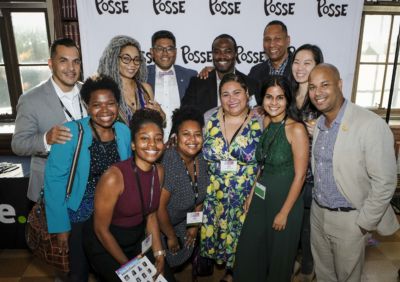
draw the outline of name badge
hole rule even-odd
[[[145,240],[142,241],[141,246],[143,256],[151,247],[152,245],[152,234],[148,235],[145,239]]]
[[[200,212],[191,212],[187,213],[187,225],[201,224],[203,220],[203,213],[202,211]]]
[[[220,164],[221,166],[221,172],[237,172],[237,161],[235,160],[222,160]]]
[[[260,183],[258,182],[257,181],[255,188],[255,194],[262,199],[265,200],[266,191],[266,187]]]

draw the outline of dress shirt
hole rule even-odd
[[[85,107],[82,103],[79,94],[80,92],[76,84],[71,91],[67,92],[63,92],[59,86],[56,83],[52,76],[51,81],[52,83],[57,95],[65,107],[69,112],[75,120],[80,119],[87,116],[87,112]],[[50,152],[51,145],[47,144],[46,136],[47,132],[43,136],[46,150]],[[68,114],[64,111],[66,119],[67,120],[64,122],[71,121],[71,119]],[[82,108],[82,113],[80,112]]]
[[[314,178],[315,186],[314,199],[322,206],[331,208],[348,207],[352,207],[352,206],[339,191],[334,178],[333,169],[333,156],[334,148],[341,123],[347,103],[347,100],[345,100],[337,116],[329,128],[325,124],[325,116],[321,116],[317,125],[320,131],[318,135],[313,149],[314,151],[315,164],[314,165],[315,169]]]
[[[166,115],[166,127],[164,130],[164,141],[167,141],[171,130],[172,124],[172,116],[173,110],[180,107],[180,98],[176,76],[175,70],[173,66],[166,72],[172,71],[172,74],[166,75],[161,75],[162,71],[156,64],[155,69],[155,100],[159,103],[163,110]]]
[[[286,66],[287,66],[289,59],[289,55],[279,67],[278,69],[275,69],[270,59],[267,60],[267,62],[269,66],[269,75],[279,75],[284,76]]]

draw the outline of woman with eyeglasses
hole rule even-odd
[[[160,113],[165,121],[165,115],[160,106],[154,99],[153,91],[150,85],[145,82],[147,78],[147,71],[145,59],[141,51],[140,45],[138,41],[128,36],[118,35],[111,39],[111,40],[103,52],[99,62],[98,71],[99,74],[105,74],[113,78],[117,83],[121,91],[119,115],[120,120],[129,126],[133,113],[137,110],[143,108],[148,108],[156,110]]]

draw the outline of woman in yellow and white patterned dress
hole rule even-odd
[[[221,107],[213,111],[208,120],[206,112],[206,125],[204,137],[203,154],[208,164],[208,170],[210,177],[210,184],[207,189],[207,194],[204,204],[204,218],[201,233],[201,255],[213,259],[219,264],[225,264],[226,273],[223,279],[227,281],[232,281],[232,274],[231,270],[233,266],[237,242],[245,218],[244,203],[249,194],[257,172],[257,163],[255,157],[255,151],[262,132],[262,124],[248,107],[249,96],[247,86],[242,78],[234,74],[226,74],[220,84],[220,91]]]

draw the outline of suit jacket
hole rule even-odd
[[[392,197],[397,184],[397,169],[394,150],[394,140],[392,132],[386,123],[374,113],[348,102],[345,111],[340,127],[334,147],[333,158],[333,172],[335,181],[338,189],[341,193],[359,212],[356,224],[367,230],[377,230],[380,235],[388,235],[392,234],[399,228],[399,224],[390,203]],[[314,132],[313,145],[314,145],[319,133],[318,127],[316,127]],[[312,161],[312,166],[314,171],[314,156],[313,154]]]
[[[194,70],[186,68],[183,67],[178,65],[174,65],[175,73],[179,92],[180,100],[182,100],[182,99],[185,94],[186,90],[188,87],[191,77],[196,76],[197,76],[197,72]],[[155,75],[156,71],[155,68],[155,64],[147,66],[148,74],[147,83],[149,83],[152,87],[155,93]]]
[[[255,80],[259,83],[260,87],[261,88],[264,82],[268,79],[270,75],[269,74],[270,69],[269,65],[266,61],[256,65],[251,68],[249,73],[248,76]],[[284,76],[290,80],[291,80],[291,67],[293,58],[293,54],[289,51],[288,61],[284,71]]]
[[[67,120],[61,106],[56,92],[50,78],[48,80],[36,86],[27,92],[20,96],[17,108],[17,114],[15,122],[15,128],[11,144],[12,149],[15,154],[23,156],[31,156],[30,175],[27,197],[33,201],[37,201],[39,197],[43,184],[44,169],[47,159],[43,157],[38,157],[38,155],[48,155],[44,143],[44,134],[56,124],[61,124]]]
[[[197,77],[192,77],[185,95],[182,101],[182,105],[190,105],[194,106],[203,114],[209,110],[217,106],[219,97],[217,86],[217,75],[215,70],[210,72],[207,79],[201,79]],[[255,95],[257,102],[259,99],[259,86],[257,82],[235,69],[235,73],[239,76],[243,77],[248,87],[250,95]]]
[[[70,231],[70,222],[68,214],[68,208],[76,211],[79,207],[87,186],[91,159],[89,148],[93,142],[92,131],[89,124],[90,117],[76,121],[82,124],[83,128],[83,134],[82,145],[78,161],[70,198],[66,201],[65,193],[73,157],[78,140],[78,127],[76,122],[69,122],[64,125],[70,129],[73,136],[72,139],[64,144],[56,144],[52,145],[50,153],[45,169],[44,186],[46,213],[49,233],[58,233]],[[121,161],[128,159],[131,155],[131,140],[129,127],[119,121],[113,124],[115,131],[118,150]]]

